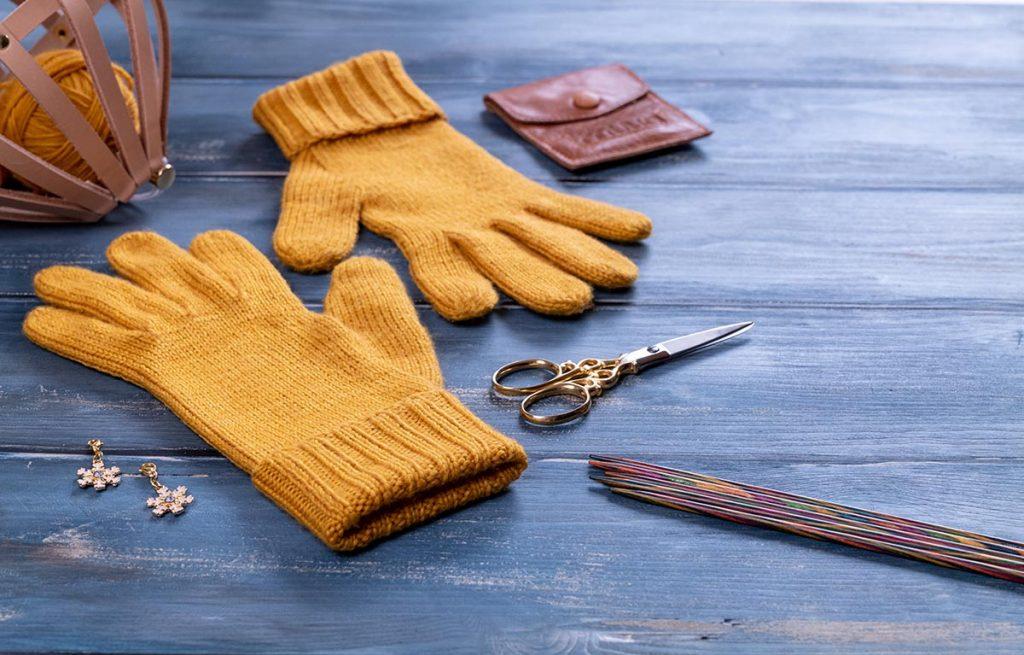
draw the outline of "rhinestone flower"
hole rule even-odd
[[[101,491],[110,486],[117,486],[121,480],[121,473],[119,468],[114,466],[107,469],[101,461],[93,464],[92,468],[79,468],[77,471],[78,478],[77,482],[82,489],[91,486],[97,491]]]
[[[147,506],[151,508],[154,515],[159,517],[169,512],[175,515],[178,515],[184,512],[187,505],[191,504],[194,500],[193,496],[187,494],[187,488],[184,486],[179,486],[173,490],[164,485],[160,485],[156,497],[147,499]]]

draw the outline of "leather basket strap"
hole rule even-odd
[[[171,70],[170,63],[170,42],[168,17],[163,0],[149,0],[153,10],[155,29],[160,50],[160,58],[156,57],[143,0],[86,0],[94,15],[109,1],[121,16],[128,34],[142,130],[142,139],[149,165],[149,172],[154,173],[164,166]],[[75,39],[66,17],[54,12],[42,22],[48,31],[30,48],[33,55],[53,49],[74,47]],[[45,8],[47,1],[56,7],[57,0],[45,0],[36,6]],[[18,30],[14,30],[21,39],[24,35]],[[13,0],[20,5],[25,0]],[[30,21],[21,19],[19,25]],[[37,9],[33,14],[39,14],[42,10]],[[28,12],[19,15],[29,17]]]
[[[0,50],[0,61],[36,100],[39,105],[52,119],[57,127],[104,184],[119,199],[126,202],[134,192],[136,185],[116,157],[56,83],[42,69],[32,56],[17,39],[9,38],[7,48]],[[4,22],[0,22],[0,30],[9,33]]]
[[[110,193],[96,185],[84,181],[46,162],[5,137],[0,136],[0,159],[6,168],[23,179],[30,180],[37,186],[48,192],[94,212],[101,212],[109,209],[116,205],[116,200]]]
[[[142,140],[145,150],[150,174],[160,168],[164,163],[163,104],[162,97],[165,95],[158,72],[158,66],[142,0],[114,0],[112,4],[117,8],[126,25],[129,39],[142,131]],[[166,34],[166,24],[159,24],[158,28]]]
[[[60,37],[59,31],[66,28],[66,24],[58,13],[59,9],[58,0],[13,0],[18,6],[3,20],[9,30],[8,34],[21,41],[42,24],[51,33],[57,36],[57,40],[51,42],[53,46],[66,47],[72,40],[69,32]],[[109,0],[85,0],[94,15]],[[31,49],[34,54],[48,48],[40,48],[38,44]],[[45,34],[42,39],[46,38]]]
[[[134,182],[129,198],[139,186],[150,178],[149,167],[141,142],[113,71],[113,64],[95,22],[89,5],[83,0],[60,0],[60,5],[86,63],[87,68],[93,80],[93,85],[122,160]],[[71,138],[72,145],[80,152],[89,147],[87,143],[80,143]]]
[[[94,213],[76,204],[56,198],[44,196],[30,192],[0,188],[0,220],[21,222],[51,223],[56,221],[65,222],[96,222],[107,212]],[[112,205],[116,203],[111,199]]]
[[[159,65],[162,91],[161,124],[162,135],[164,144],[167,144],[167,132],[171,76],[171,45],[169,29],[169,18],[163,0],[150,0],[156,19],[160,50]]]
[[[165,155],[171,67],[168,17],[162,0],[150,0],[160,55],[157,59],[144,0],[12,0],[17,6],[0,24],[0,33],[8,37],[7,47],[0,49],[0,79],[9,75],[19,80],[99,178],[100,184],[90,183],[68,174],[0,135],[0,158],[5,168],[53,196],[27,191],[0,188],[0,220],[42,222],[90,222],[98,220],[120,202],[128,202],[139,188],[166,165]],[[57,48],[78,47],[82,53],[118,150],[113,153],[75,108],[53,80],[36,64],[33,55]],[[127,28],[141,131],[136,131],[112,69],[112,62],[93,17],[108,2],[116,9]],[[21,42],[41,25],[46,30],[28,53]]]
[[[66,21],[61,15],[53,14],[42,23],[47,31],[33,45],[29,50],[34,56],[47,51],[57,49],[61,49],[69,47],[72,40]]]

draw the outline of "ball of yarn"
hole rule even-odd
[[[96,181],[96,175],[37,101],[13,76],[0,91],[0,133],[42,159],[75,176],[90,181]],[[72,48],[41,53],[35,59],[45,72],[53,79],[100,137],[111,149],[116,150],[115,142],[82,53]],[[113,70],[122,95],[137,130],[139,117],[132,76],[123,68],[114,63]],[[31,187],[28,181],[20,180]]]

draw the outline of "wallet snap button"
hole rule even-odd
[[[580,109],[592,109],[598,106],[602,99],[596,94],[586,90],[575,92],[572,98],[573,105]]]

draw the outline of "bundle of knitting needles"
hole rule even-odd
[[[766,527],[820,540],[828,540],[867,550],[890,553],[947,567],[968,570],[1019,583],[1024,581],[1024,543],[931,524],[691,472],[669,468],[615,456],[590,455],[590,464],[601,472],[591,474],[591,478],[606,485],[617,494],[674,509],[713,516],[737,523]]]

